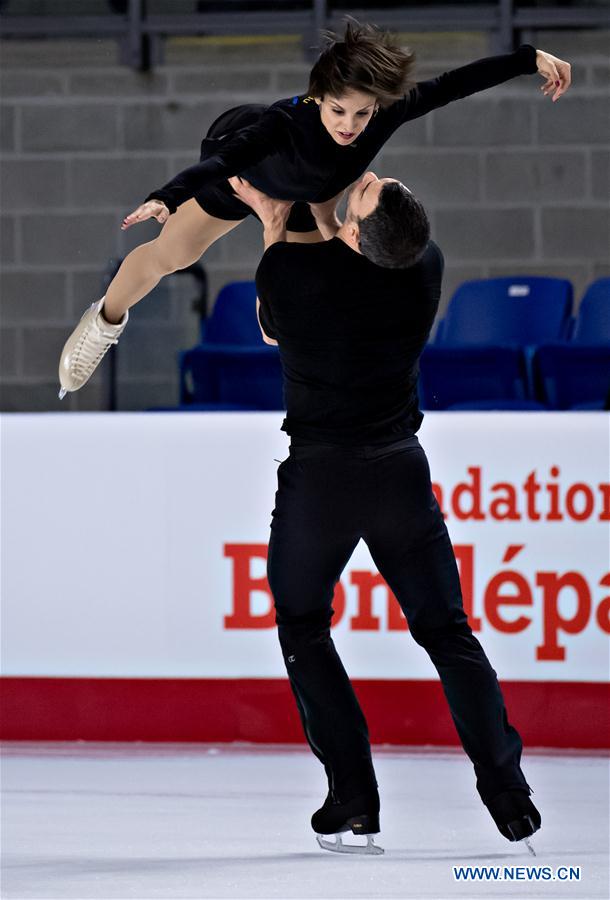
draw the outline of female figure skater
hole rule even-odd
[[[331,38],[311,71],[307,95],[281,100],[270,106],[247,105],[230,110],[214,122],[201,146],[201,161],[149,195],[145,202],[123,220],[123,230],[152,217],[165,226],[157,238],[134,249],[125,259],[103,298],[89,308],[64,346],[59,367],[60,397],[85,385],[111,344],[116,343],[128,320],[128,309],[149,293],[164,276],[193,264],[220,237],[232,230],[252,212],[233,192],[227,179],[238,174],[272,198],[295,201],[287,223],[287,240],[305,242],[320,241],[327,221],[333,227],[337,197],[365,171],[389,138],[402,124],[454,101],[521,75],[538,71],[546,80],[540,89],[555,101],[570,87],[570,64],[526,44],[513,53],[482,59],[427,81],[413,82],[414,54],[395,45],[391,35],[372,26],[349,21],[342,40]]]

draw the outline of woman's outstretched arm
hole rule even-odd
[[[194,196],[201,187],[238,174],[259,162],[279,148],[284,143],[289,118],[283,111],[272,108],[261,116],[260,121],[241,129],[231,136],[223,140],[216,140],[213,155],[182,171],[163,187],[150,193],[145,202],[124,219],[122,228],[125,229],[136,223],[152,217],[163,223],[170,214],[175,212],[178,206]]]
[[[554,102],[567,90],[571,82],[571,69],[570,64],[530,45],[523,45],[512,53],[484,58],[445,73],[436,78],[419,82],[401,99],[386,111],[396,126],[416,118],[456,100],[463,98],[505,82],[520,75],[539,73],[546,79],[541,89],[546,96],[552,92]]]

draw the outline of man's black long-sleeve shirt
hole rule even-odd
[[[282,429],[295,438],[342,445],[392,442],[417,431],[422,419],[417,396],[418,361],[432,327],[440,297],[443,261],[440,249],[431,241],[420,261],[408,269],[380,268],[336,237],[326,242],[311,244],[277,242],[266,251],[256,273],[261,323],[266,334],[278,341],[283,372],[287,415]]]
[[[519,75],[536,72],[536,49],[524,44],[514,53],[485,58],[443,74],[436,78],[418,83],[402,98],[387,108],[380,108],[361,135],[350,145],[338,146],[322,124],[318,107],[313,98],[304,96],[281,100],[268,107],[256,123],[224,137],[203,140],[203,161],[183,171],[161,189],[151,193],[148,198],[162,200],[172,212],[204,186],[240,174],[266,194],[277,199],[311,202],[322,202],[335,196],[360,177],[389,138],[401,125],[449,103],[504,82]]]

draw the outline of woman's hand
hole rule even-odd
[[[124,218],[121,229],[125,230],[135,224],[146,220],[150,218],[155,218],[161,224],[165,223],[170,214],[168,209],[162,201],[158,200],[150,200],[140,206],[130,214]]]
[[[540,50],[536,50],[536,60],[538,71],[546,80],[541,89],[545,96],[553,94],[552,98],[553,102],[557,101],[567,90],[571,83],[571,68],[570,64],[552,55]]]

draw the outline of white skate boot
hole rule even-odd
[[[64,346],[59,362],[59,377],[60,385],[59,398],[63,399],[66,393],[78,390],[88,381],[111,345],[116,344],[128,321],[128,312],[126,312],[121,322],[115,325],[105,322],[102,313],[105,297],[93,303],[83,316]]]

